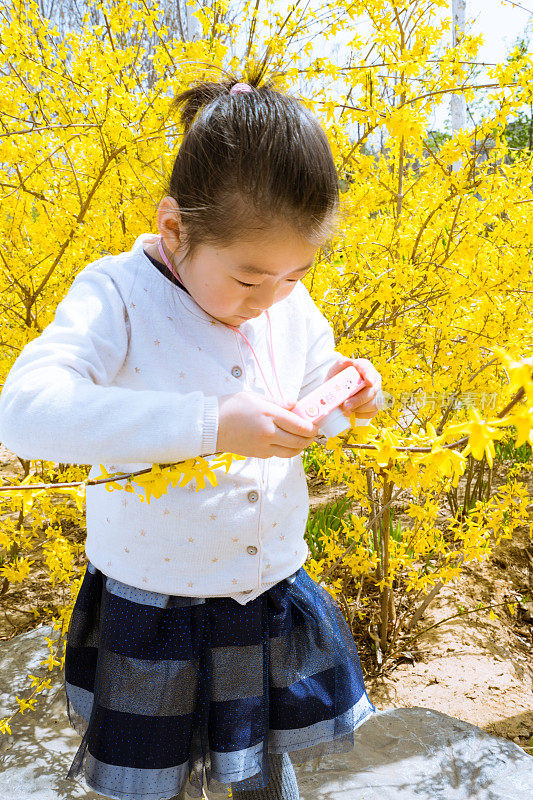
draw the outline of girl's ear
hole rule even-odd
[[[159,233],[163,236],[165,242],[171,251],[176,250],[179,246],[183,239],[182,230],[182,220],[178,204],[176,200],[169,196],[165,196],[159,204],[157,215],[157,225]]]

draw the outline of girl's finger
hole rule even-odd
[[[365,387],[353,395],[344,402],[344,407],[353,409],[358,408],[372,401],[378,390],[374,387]]]
[[[383,400],[384,396],[381,390],[373,390],[369,397],[365,392],[365,396],[360,399],[356,396],[347,400],[341,407],[342,410],[351,413],[355,411],[359,414],[367,413],[371,416],[375,415],[377,411],[385,407]]]
[[[332,378],[339,373],[349,366],[353,366],[352,360],[348,359],[345,361],[340,361],[335,364],[330,370],[326,379]]]

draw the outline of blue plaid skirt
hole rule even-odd
[[[73,778],[82,772],[88,786],[103,795],[122,800],[165,800],[185,789],[193,797],[202,797],[202,790],[228,793],[229,786],[242,790],[262,788],[269,782],[268,753],[288,752],[294,764],[330,753],[349,752],[354,746],[353,731],[377,710],[368,697],[353,636],[333,597],[310,577],[303,567],[244,606],[229,597],[201,598],[167,595],[130,586],[104,575],[89,561],[75,604],[67,635],[65,659],[65,688],[69,723],[83,738],[66,777]]]

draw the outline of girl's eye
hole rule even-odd
[[[236,279],[238,283],[242,286],[247,288],[251,288],[259,284],[251,284],[245,283],[241,281]],[[287,279],[288,282],[297,282],[298,279]]]

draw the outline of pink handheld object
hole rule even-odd
[[[365,385],[365,381],[355,367],[349,366],[328,380],[319,387],[297,402],[291,410],[299,416],[315,423],[322,423],[318,426],[328,438],[337,435],[350,427],[350,422],[338,407],[349,397],[354,394]]]

